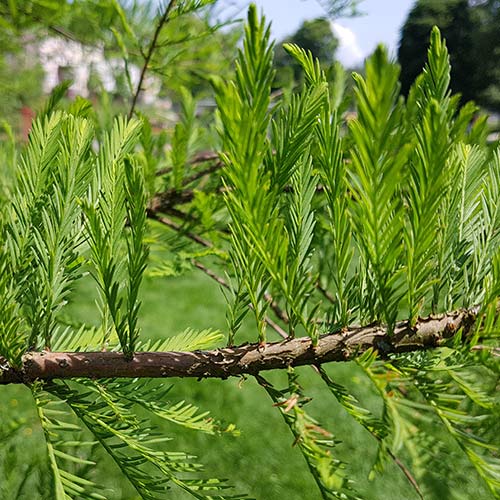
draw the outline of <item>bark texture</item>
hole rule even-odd
[[[137,352],[131,360],[127,360],[121,352],[31,352],[25,355],[22,369],[13,369],[0,357],[0,384],[19,383],[29,383],[35,380],[67,379],[77,377],[95,378],[138,377],[156,378],[163,377],[225,378],[247,374],[256,374],[261,371],[285,368],[289,366],[318,365],[325,363],[347,361],[371,348],[377,349],[381,357],[389,354],[421,350],[438,347],[455,334],[459,328],[463,330],[462,338],[466,339],[474,326],[476,315],[474,311],[461,310],[448,314],[420,319],[411,329],[406,322],[398,323],[390,336],[385,327],[378,325],[351,328],[322,336],[314,347],[310,338],[297,338],[264,345],[250,344],[207,351],[181,352]]]

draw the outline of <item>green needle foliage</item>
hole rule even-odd
[[[397,131],[401,123],[403,111],[398,82],[399,68],[390,62],[384,48],[379,47],[366,64],[366,79],[355,73],[355,93],[359,116],[350,125],[353,143],[351,167],[348,172],[353,202],[350,207],[357,235],[366,290],[368,298],[364,312],[369,320],[383,320],[391,329],[395,323],[402,295],[401,267],[402,253],[401,237],[404,224],[404,208],[400,193],[401,179],[408,154]]]
[[[272,48],[269,44],[270,32],[263,19],[259,21],[255,6],[251,6],[245,30],[245,40],[236,65],[236,77],[234,82],[225,83],[215,82],[217,103],[223,128],[221,131],[223,148],[225,152],[222,157],[226,167],[225,172],[226,184],[232,187],[227,193],[228,207],[232,221],[232,248],[231,257],[239,285],[233,301],[234,318],[239,316],[237,311],[244,290],[248,295],[257,323],[260,341],[264,342],[266,338],[265,330],[266,326],[264,319],[268,305],[264,297],[265,292],[270,280],[269,274],[259,255],[257,245],[248,236],[259,234],[260,241],[279,229],[274,224],[279,224],[279,220],[273,217],[276,209],[269,188],[268,174],[263,170],[263,159],[268,147],[268,138],[270,94],[274,73],[272,67]],[[231,344],[237,331],[232,330],[230,340]],[[240,322],[233,322],[235,327]]]
[[[140,122],[134,120],[127,123],[124,119],[118,119],[111,133],[105,137],[96,165],[97,173],[89,198],[84,204],[94,276],[101,290],[103,319],[104,323],[109,325],[102,341],[106,342],[113,328],[115,330],[123,350],[128,356],[133,353],[138,336],[137,319],[139,304],[137,300],[138,292],[146,263],[147,251],[143,242],[146,222],[145,209],[146,198],[144,183],[138,165],[127,157],[139,140],[140,132]],[[130,225],[130,232],[124,233],[127,220]],[[126,281],[126,289],[121,285]]]
[[[277,390],[263,379],[259,379],[259,383],[264,387],[274,402],[274,406],[278,407],[286,423],[294,436],[294,442],[300,449],[324,499],[341,499],[356,500],[360,498],[353,490],[352,485],[345,469],[346,464],[333,456],[332,451],[338,443],[330,432],[324,429],[303,408],[308,402],[308,398],[303,395],[302,389],[298,383],[298,378],[291,368],[288,374],[288,387],[284,390]]]
[[[350,438],[335,428],[335,435],[318,422],[340,422],[340,416],[364,431],[375,447],[368,478],[376,479],[393,461],[419,498],[459,498],[462,478],[475,474],[488,498],[500,498],[499,358],[500,238],[500,149],[486,142],[485,119],[472,120],[477,110],[472,103],[461,107],[449,89],[450,69],[447,47],[437,28],[432,31],[427,63],[405,100],[400,96],[399,69],[382,46],[367,60],[364,75],[354,74],[353,111],[346,118],[342,71],[332,83],[311,54],[290,43],[284,48],[304,70],[304,86],[278,100],[270,95],[273,82],[273,47],[268,24],[250,7],[233,80],[212,80],[217,104],[215,148],[221,161],[204,170],[191,155],[205,147],[193,97],[184,90],[180,122],[168,133],[157,136],[147,116],[119,117],[101,131],[88,103],[80,99],[61,110],[64,86],[55,90],[45,109],[33,123],[29,140],[18,156],[11,137],[0,156],[6,174],[18,166],[0,190],[0,373],[13,367],[30,390],[46,452],[46,463],[29,465],[39,470],[41,498],[108,498],[109,491],[95,480],[94,467],[104,452],[139,498],[151,500],[189,495],[198,499],[242,499],[225,480],[210,476],[190,451],[176,449],[173,439],[178,430],[214,436],[239,434],[234,425],[221,423],[185,395],[177,401],[162,380],[125,379],[81,378],[33,381],[22,370],[30,360],[30,351],[95,352],[117,350],[133,365],[136,351],[200,351],[235,343],[240,336],[257,342],[253,355],[264,357],[274,329],[283,337],[306,336],[313,354],[323,333],[340,340],[360,333],[359,326],[387,331],[385,337],[359,354],[345,350],[366,389],[376,395],[377,405],[334,365],[312,367],[332,414],[315,415],[315,402],[308,395],[310,379],[288,367],[287,378],[254,376],[292,433],[289,443],[301,453],[318,489],[310,498],[372,499],[341,440]],[[145,272],[152,276],[176,275],[191,267],[199,268],[225,288],[227,331],[190,329],[158,340],[142,329],[141,288]],[[436,344],[422,347],[418,327],[461,308],[471,313],[471,328],[436,332]],[[99,315],[82,324],[68,312],[80,279],[95,284]],[[20,436],[22,421],[0,419],[0,436],[8,448]],[[196,12],[213,1],[169,2],[172,18]],[[128,38],[135,37],[125,11],[115,5]],[[400,342],[404,324],[406,353],[390,352],[391,342]],[[21,495],[31,483],[27,478],[11,488]],[[0,491],[8,499],[10,481]],[[167,294],[162,299],[174,304],[177,298]],[[356,453],[371,456],[363,446]]]
[[[12,366],[20,366],[22,354],[29,349],[52,348],[59,350],[99,350],[103,348],[121,349],[128,357],[138,348],[186,350],[211,347],[221,336],[209,330],[200,332],[188,331],[157,346],[139,343],[139,291],[148,256],[146,243],[146,197],[142,165],[133,154],[142,130],[138,120],[117,119],[112,131],[104,136],[98,154],[92,151],[91,144],[95,137],[92,125],[88,119],[61,112],[47,113],[34,122],[29,144],[23,156],[11,203],[6,206],[6,217],[2,221],[1,285],[2,295],[0,353]],[[164,420],[193,430],[210,433],[235,432],[232,426],[223,427],[195,406],[182,401],[166,406],[157,404],[158,398],[165,400],[168,389],[156,384],[149,388],[137,381],[135,386],[116,384],[116,393],[104,383],[82,381],[77,385],[57,384],[34,384],[32,390],[40,421],[46,440],[48,461],[53,478],[51,498],[106,498],[104,490],[83,477],[92,460],[67,451],[68,442],[91,452],[98,442],[113,458],[143,499],[159,498],[174,485],[199,498],[227,498],[225,482],[199,475],[191,479],[178,474],[202,472],[191,455],[177,452],[160,452],[153,447],[171,440],[157,435],[129,409],[135,405]],[[102,319],[99,329],[67,322],[62,312],[76,280],[81,277],[85,268],[89,269],[99,288]],[[88,442],[75,435],[86,429],[93,433],[93,440]],[[159,475],[150,475],[149,465],[159,470]],[[71,438],[60,433],[73,433]]]
[[[6,285],[6,297],[10,295],[24,312],[18,333],[25,331],[28,339],[27,347],[49,347],[58,327],[55,317],[65,304],[74,282],[81,274],[81,259],[79,249],[85,241],[79,203],[80,197],[84,195],[90,174],[90,147],[93,134],[92,126],[86,119],[56,113],[50,116],[43,116],[34,123],[29,145],[22,159],[12,203],[7,207],[6,222],[4,228],[5,242],[3,259],[15,284]],[[15,360],[15,352],[8,345],[3,353],[7,359]]]
[[[45,436],[50,467],[54,479],[53,488],[53,499],[64,500],[69,497],[76,497],[99,500],[105,499],[105,497],[96,492],[97,486],[92,482],[83,478],[71,471],[73,463],[81,467],[87,465],[94,465],[96,463],[70,452],[72,445],[76,448],[82,449],[91,448],[95,443],[82,440],[81,428],[73,422],[66,421],[68,414],[62,406],[63,402],[51,399],[49,394],[45,393],[40,386],[33,386],[33,393],[42,428]],[[75,438],[62,439],[62,433],[71,433]]]
[[[191,149],[197,138],[197,132],[195,120],[196,110],[196,102],[186,89],[182,88],[181,94],[182,98],[181,105],[181,119],[175,126],[174,133],[172,139],[172,147],[171,156],[173,171],[173,183],[176,188],[180,188],[184,174],[185,167],[191,155]]]

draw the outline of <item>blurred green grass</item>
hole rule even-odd
[[[214,380],[173,380],[169,398],[174,402],[184,400],[210,411],[214,418],[235,424],[242,433],[239,437],[225,436],[217,437],[186,430],[162,421],[155,421],[164,433],[174,439],[168,444],[172,451],[185,451],[196,455],[206,467],[206,476],[228,478],[238,492],[244,492],[259,500],[315,500],[321,497],[298,447],[293,447],[293,437],[264,390],[251,377],[246,379]],[[297,369],[306,394],[313,399],[306,409],[342,443],[332,451],[349,464],[347,471],[361,480],[354,484],[358,492],[369,500],[411,500],[418,497],[392,461],[387,463],[386,471],[373,482],[366,479],[375,458],[376,441],[343,410],[309,367]],[[187,327],[225,329],[225,301],[219,286],[202,274],[193,272],[176,278],[146,278],[142,293],[142,333],[144,337],[160,338],[179,333]],[[28,421],[20,435],[11,444],[15,449],[10,451],[9,460],[18,461],[20,474],[32,474],[27,465],[36,460],[44,461],[45,446],[29,391],[23,387],[2,387],[1,419],[22,417]],[[97,466],[89,475],[105,488],[104,494],[111,500],[134,500],[139,498],[110,459],[100,452]],[[371,385],[354,363],[330,364],[327,371],[337,381],[352,387],[361,403],[379,414],[380,404]],[[76,292],[71,306],[72,314],[82,321],[96,324],[98,315],[93,284],[84,280]],[[465,474],[460,488],[467,498],[489,498],[473,475]],[[273,373],[264,376],[279,388],[286,384],[285,374]],[[249,320],[241,337],[247,340],[257,336]],[[435,500],[454,498],[441,489],[437,484]],[[185,500],[192,497],[173,489],[171,499]],[[30,499],[46,498],[41,491],[38,497],[34,489],[28,489]],[[0,466],[8,451],[0,448]],[[41,479],[35,476],[31,480],[34,484]]]

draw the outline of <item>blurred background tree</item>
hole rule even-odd
[[[331,23],[328,19],[323,17],[304,21],[296,32],[278,43],[275,50],[275,61],[276,75],[274,85],[275,88],[289,87],[296,83],[301,84],[303,79],[303,72],[300,64],[283,49],[283,44],[288,43],[293,43],[311,52],[314,58],[318,58],[325,70],[335,62],[335,55],[339,42],[332,30]]]
[[[328,18],[332,20],[342,17],[354,17],[360,15],[359,4],[363,2],[363,0],[316,0],[325,10]]]
[[[35,51],[36,44],[45,39],[56,36],[86,45],[110,42],[112,38],[112,29],[120,24],[119,12],[112,0],[75,0],[71,2],[64,0],[26,0],[22,2],[0,2],[0,17],[2,29],[0,31],[0,107],[2,111],[2,119],[19,129],[23,110],[36,109],[42,104],[44,71]]]
[[[417,0],[402,28],[398,54],[398,59],[401,66],[401,75],[402,91],[406,96],[412,83],[424,66],[427,43],[432,28],[435,24],[441,29],[449,50],[452,69],[451,78],[451,89],[461,94],[463,101],[473,100],[492,111],[500,111],[500,29],[500,2],[496,0]]]
[[[500,0],[476,0],[473,4],[476,15],[476,26],[477,32],[475,41],[476,59],[478,66],[475,72],[476,77],[479,81],[480,93],[477,100],[485,106],[490,109],[500,112]]]

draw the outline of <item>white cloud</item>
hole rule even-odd
[[[331,25],[333,31],[339,42],[339,46],[337,52],[337,57],[342,64],[347,67],[354,67],[363,62],[365,55],[359,45],[357,39],[356,34],[348,28],[343,26],[337,22],[332,22]]]

